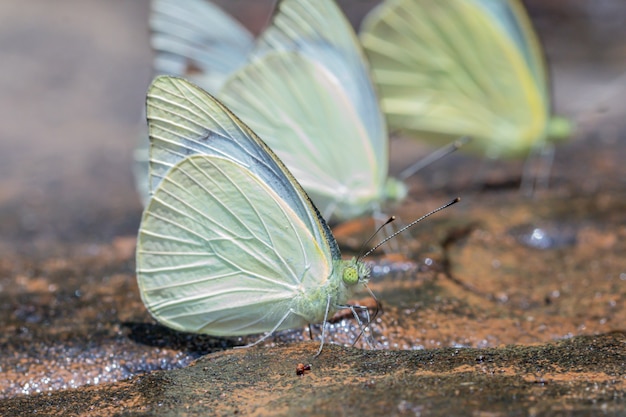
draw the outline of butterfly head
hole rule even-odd
[[[351,287],[359,283],[365,284],[369,280],[370,272],[370,268],[363,262],[354,258],[346,264],[343,270],[342,275],[342,281],[346,286]]]

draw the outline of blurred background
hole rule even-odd
[[[148,26],[149,0],[80,0],[32,1],[3,0],[0,9],[0,232],[4,244],[31,241],[35,236],[39,239],[96,241],[107,240],[116,235],[136,234],[141,208],[133,186],[131,163],[146,89],[151,79],[151,58]],[[622,0],[553,0],[549,2],[528,0],[526,4],[544,43],[551,67],[556,111],[579,120],[582,126],[577,139],[562,146],[576,146],[577,141],[593,141],[595,148],[617,141],[617,127],[612,128],[609,123],[625,113],[626,77],[613,83],[626,69],[626,3]],[[223,0],[216,1],[256,33],[263,27],[271,8],[272,0]],[[339,2],[355,25],[378,1],[343,0]]]

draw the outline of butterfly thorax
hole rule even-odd
[[[354,292],[361,286],[357,284],[364,284],[368,281],[370,273],[369,267],[362,262],[354,259],[348,260],[338,260],[334,261],[333,268],[329,277],[315,289],[311,289],[294,298],[292,306],[294,313],[302,317],[309,323],[319,323],[323,321],[330,298],[328,316],[330,317],[353,296]]]

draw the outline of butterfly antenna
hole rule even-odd
[[[415,220],[409,224],[402,228],[397,231],[380,242],[367,252],[361,257],[358,259],[363,259],[365,258],[382,245],[399,234],[403,232],[426,218],[457,203],[460,201],[459,196],[451,201],[444,205],[430,212]]]
[[[366,256],[368,255],[362,256],[362,255],[366,248],[368,243],[386,226],[396,220],[396,216],[391,216],[388,220],[376,229],[376,230],[362,245],[358,255],[356,259],[360,260]]]
[[[426,167],[450,154],[454,152],[466,144],[472,139],[468,136],[464,136],[447,145],[436,150],[427,156],[419,160],[415,163],[404,169],[397,177],[401,180],[405,180]]]

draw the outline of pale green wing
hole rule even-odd
[[[374,77],[382,96],[382,105],[391,127],[397,129],[406,129],[420,136],[443,136],[449,139],[464,135],[473,136],[472,145],[486,151],[491,156],[512,156],[525,153],[533,146],[545,139],[548,104],[545,100],[545,86],[539,85],[523,51],[518,47],[518,43],[477,0],[388,0],[371,13],[363,24],[361,39],[372,65]]]
[[[547,83],[545,62],[539,41],[532,26],[532,24],[521,2],[517,0],[476,0],[478,5],[483,8],[488,12],[492,14],[494,23],[501,25],[523,54],[526,61],[536,81],[538,87],[543,88],[546,100],[550,99],[547,89]]]
[[[372,211],[373,205],[383,201],[383,187],[387,177],[387,164],[378,161],[369,133],[355,106],[338,79],[319,62],[315,62],[295,52],[279,52],[267,54],[253,61],[239,71],[226,83],[219,96],[221,100],[264,140],[286,165],[310,196],[326,219],[333,213],[338,219],[354,217]]]
[[[325,241],[321,242],[291,208],[300,197],[296,188],[285,198],[274,191],[274,185],[266,182],[248,167],[223,157],[212,155],[195,155],[182,160],[169,171],[154,193],[144,213],[138,237],[137,260],[137,276],[142,299],[151,313],[159,322],[177,330],[216,335],[239,335],[269,331],[287,315],[279,329],[298,327],[308,323],[307,318],[289,312],[297,299],[317,288],[331,275],[333,260]]]
[[[511,37],[516,40],[518,46],[523,53],[532,72],[536,80],[537,87],[542,90],[546,107],[546,113],[549,119],[546,130],[546,136],[548,140],[554,141],[566,138],[571,135],[573,128],[571,121],[566,118],[551,114],[551,93],[548,87],[548,77],[545,60],[539,40],[534,30],[531,22],[521,2],[517,0],[509,0],[500,8],[504,9],[502,18],[495,17],[500,22],[508,29]],[[488,5],[495,3],[502,4],[491,0],[482,0],[482,2]]]
[[[371,79],[366,60],[353,28],[334,0],[282,0],[278,4],[270,26],[261,34],[253,54],[257,58],[268,52],[286,50],[297,51],[308,58],[325,66],[337,79],[356,109],[370,137],[370,142],[377,159],[377,165],[386,172],[388,160],[388,150],[387,129]]]
[[[300,186],[269,148],[244,124],[229,110],[205,91],[183,79],[161,75],[154,80],[148,91],[146,108],[150,139],[150,181],[152,193],[166,174],[172,167],[189,155],[200,154],[217,156],[233,161],[249,170],[272,188],[291,208],[325,249],[336,258],[340,257],[337,245],[327,226]]]
[[[183,76],[192,79],[209,92],[216,92],[228,76],[245,62],[254,45],[253,35],[236,20],[214,4],[207,0],[153,0],[150,26],[153,32],[151,42],[156,54],[154,65],[156,73]]]

